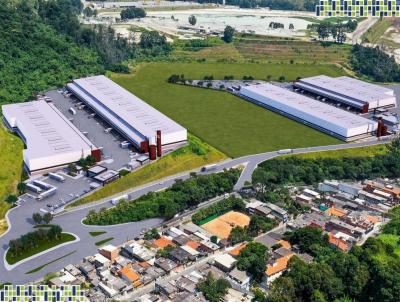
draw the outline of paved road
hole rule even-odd
[[[2,261],[0,267],[0,284],[4,282],[11,282],[15,284],[20,284],[39,279],[49,272],[57,271],[69,263],[77,263],[85,256],[95,254],[97,249],[94,243],[100,240],[111,237],[115,238],[109,243],[120,244],[124,241],[138,236],[141,231],[162,224],[162,219],[154,219],[114,226],[85,226],[80,222],[90,210],[98,210],[102,208],[112,207],[108,198],[97,203],[83,206],[63,213],[55,217],[53,222],[60,225],[64,231],[75,234],[82,240],[60,248],[35,258],[20,265],[8,272]],[[17,238],[21,235],[32,230],[33,223],[30,218],[33,212],[37,212],[44,205],[39,202],[28,202],[9,211],[8,215],[10,230],[0,238],[0,257],[3,258],[7,248],[9,240]],[[236,185],[235,190],[241,189],[246,181],[251,181],[251,174],[260,162],[279,156],[278,152],[267,152],[234,159],[227,160],[218,164],[218,168],[210,173],[221,171],[240,165],[246,165]],[[149,192],[161,190],[171,186],[178,179],[187,179],[190,175],[189,171],[172,177],[137,188],[128,191],[129,197],[135,199]],[[293,154],[305,153],[328,150],[334,150],[352,148],[385,143],[381,141],[367,141],[365,142],[294,149]],[[28,275],[26,272],[56,259],[71,252],[75,253],[48,265],[38,272]],[[106,234],[94,238],[90,236],[88,231],[105,230]]]

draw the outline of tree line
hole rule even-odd
[[[240,171],[236,169],[230,169],[219,173],[207,175],[193,175],[190,179],[183,181],[178,181],[172,186],[166,190],[161,192],[151,192],[134,201],[121,201],[114,207],[108,210],[104,209],[97,212],[91,210],[85,220],[85,224],[105,225],[116,224],[141,220],[150,218],[159,217],[169,219],[178,213],[188,208],[196,206],[200,203],[223,193],[232,191],[234,185],[240,175]]]
[[[383,154],[369,157],[320,158],[314,159],[305,159],[294,156],[266,161],[260,164],[253,174],[252,178],[253,184],[265,185],[267,188],[271,185],[300,184],[311,185],[327,179],[361,180],[382,177],[395,178],[400,176],[400,140],[396,139],[387,146],[387,152]]]
[[[53,225],[47,229],[41,228],[23,235],[17,239],[11,240],[9,242],[9,248],[8,252],[14,257],[20,255],[20,254],[38,246],[43,243],[61,239],[62,229],[59,225]]]
[[[318,2],[318,0],[226,0],[226,4],[229,5],[239,6],[241,8],[248,8],[267,7],[271,9],[282,10],[308,11],[315,11],[315,6]],[[202,3],[213,3],[222,4],[222,0],[198,0],[195,2]]]

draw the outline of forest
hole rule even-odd
[[[80,0],[3,0],[0,9],[0,30],[1,34],[0,45],[0,103],[21,102],[32,98],[39,92],[58,87],[75,78],[93,74],[101,74],[108,70],[122,72],[130,72],[125,62],[130,59],[169,55],[171,48],[164,38],[156,32],[148,32],[144,34],[139,45],[129,43],[127,39],[118,36],[112,28],[104,25],[96,25],[91,27],[80,25],[78,17],[82,10],[82,4]]]
[[[365,47],[357,44],[353,47],[350,59],[350,63],[354,71],[360,76],[364,76],[378,82],[396,82],[400,81],[400,65],[396,63],[395,58],[389,55],[383,51],[377,46],[375,48],[369,47]]]
[[[50,87],[57,87],[74,78],[87,74],[102,73],[104,69],[96,52],[90,49],[71,42],[64,36],[59,34],[49,26],[43,23],[34,11],[33,5],[28,1],[15,1],[5,0],[0,7],[0,31],[1,35],[0,44],[0,103],[23,101],[33,97],[37,92],[42,91]]]
[[[85,220],[85,224],[96,225],[109,225],[137,221],[150,218],[161,217],[167,219],[171,218],[178,213],[186,209],[197,206],[200,203],[221,194],[232,191],[234,185],[238,179],[240,171],[236,169],[230,169],[219,173],[207,175],[193,175],[190,179],[183,181],[178,181],[165,191],[157,192],[151,192],[134,201],[121,201],[114,207],[110,209],[104,209],[97,212],[91,210]]]

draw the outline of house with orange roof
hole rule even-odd
[[[334,248],[340,249],[341,251],[345,251],[345,252],[350,250],[351,246],[348,242],[340,238],[335,237],[334,234],[330,233],[329,234],[329,244]]]
[[[246,247],[248,243],[246,242],[245,242],[241,244],[230,251],[229,252],[230,255],[234,257],[237,257],[240,253],[241,250]]]
[[[288,241],[281,239],[283,240],[280,240],[276,243],[278,244],[282,247],[289,250],[291,249],[291,245]]]
[[[265,280],[264,282],[268,285],[271,283],[280,276],[281,276],[283,272],[287,269],[288,263],[291,257],[294,256],[294,252],[290,254],[279,258],[277,258],[271,262],[272,263],[267,264],[265,272]]]
[[[118,275],[124,280],[131,283],[135,287],[141,286],[140,275],[135,272],[130,266],[126,266],[119,270]]]
[[[199,242],[191,240],[190,240],[185,244],[188,246],[194,249],[195,250],[197,250],[201,244]]]
[[[325,212],[325,214],[326,214],[330,216],[335,216],[339,218],[345,216],[347,214],[347,210],[346,212],[345,210],[333,207],[328,208]]]
[[[163,236],[160,237],[160,238],[156,240],[152,243],[153,247],[157,248],[162,249],[168,246],[176,247],[174,246],[176,246],[172,241],[167,238]]]

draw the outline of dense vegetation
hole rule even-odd
[[[366,47],[359,45],[354,45],[350,59],[351,67],[361,76],[365,76],[375,81],[382,82],[396,82],[400,81],[400,66],[396,62],[394,57],[389,55],[380,49],[378,46],[374,48],[370,47]]]
[[[261,184],[269,187],[272,183],[277,185],[293,183],[312,184],[323,181],[325,179],[337,179],[360,180],[381,177],[395,178],[400,176],[400,140],[396,140],[387,146],[388,150],[385,154],[377,155],[373,157],[355,157],[333,158],[319,158],[315,159],[301,158],[294,156],[286,157],[282,159],[269,160],[260,164],[253,174],[253,183]]]
[[[51,87],[58,87],[75,78],[91,74],[103,73],[105,69],[121,72],[129,71],[128,67],[124,62],[129,59],[168,55],[171,49],[164,38],[156,32],[146,33],[139,45],[129,43],[127,39],[119,36],[111,27],[103,25],[84,26],[79,23],[78,15],[82,12],[83,5],[80,0],[29,0],[25,1],[4,0],[0,8],[0,31],[2,35],[0,41],[0,102],[17,102],[32,98],[38,92],[43,91]]]
[[[193,223],[198,224],[202,224],[204,220],[221,215],[231,210],[244,211],[245,207],[245,204],[242,199],[231,196],[231,197],[222,200],[198,211],[192,216]]]
[[[151,192],[134,201],[121,201],[115,207],[108,210],[103,209],[98,212],[91,211],[84,222],[88,224],[104,225],[117,224],[142,220],[147,218],[162,217],[168,219],[172,218],[176,214],[190,207],[195,206],[204,201],[223,193],[231,191],[239,176],[240,170],[232,169],[223,172],[209,175],[194,176],[187,180],[183,181],[178,181],[167,190],[160,192]]]
[[[289,269],[271,285],[268,297],[258,297],[258,301],[278,302],[285,301],[301,302],[316,301],[381,301],[392,302],[397,301],[400,294],[400,258],[393,252],[393,248],[378,239],[369,238],[363,246],[354,246],[348,254],[331,248],[321,230],[310,227],[296,230],[296,231],[288,236],[292,244],[300,244],[302,251],[308,251],[314,258],[314,262],[307,264],[296,257],[292,257],[289,263]]]
[[[241,250],[238,256],[237,261],[237,267],[239,270],[246,271],[251,274],[252,274],[256,281],[259,282],[261,281],[264,275],[265,269],[267,262],[268,255],[267,254],[268,249],[263,244],[256,242],[250,242]]]
[[[70,41],[64,36],[59,34],[44,22],[37,14],[34,7],[30,1],[17,1],[5,0],[0,7],[0,30],[1,34],[0,45],[0,103],[21,101],[33,97],[36,92],[64,84],[71,79],[87,74],[104,72],[97,54],[93,51]]]

